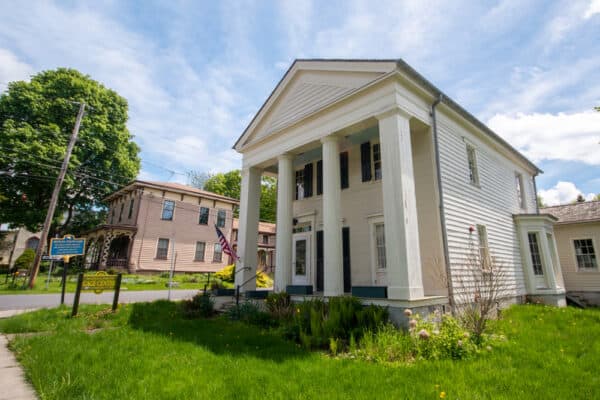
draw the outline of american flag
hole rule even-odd
[[[225,236],[216,224],[215,226],[216,232],[223,252],[231,257],[235,260],[239,259],[235,252],[230,246]]]

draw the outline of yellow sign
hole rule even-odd
[[[117,276],[115,275],[109,275],[104,271],[99,271],[94,275],[84,275],[83,280],[82,286],[82,290],[93,290],[95,294],[99,294],[106,290],[110,290],[115,288]]]

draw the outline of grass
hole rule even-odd
[[[338,399],[438,399],[442,390],[448,399],[593,399],[600,391],[600,378],[596,372],[600,357],[600,310],[559,309],[541,306],[518,306],[507,310],[503,319],[497,323],[497,329],[508,337],[508,341],[472,360],[462,361],[421,361],[411,364],[386,365],[344,358],[333,358],[321,353],[308,352],[268,331],[222,319],[186,320],[180,317],[177,304],[160,301],[125,306],[115,314],[107,313],[102,306],[82,306],[80,316],[70,320],[67,308],[39,311],[0,321],[0,330],[13,333],[31,331],[53,333],[35,336],[17,336],[10,344],[42,399],[167,399],[236,398],[253,399]],[[98,326],[112,329],[105,329],[92,334],[88,331]]]
[[[0,295],[5,294],[37,294],[60,293],[62,288],[61,284],[62,278],[59,276],[51,276],[46,290],[47,273],[39,273],[35,286],[32,290],[22,288],[23,283],[23,279],[19,278],[15,282],[16,285],[11,285],[11,278],[5,284],[5,277],[0,275]],[[151,290],[166,290],[169,279],[167,274],[142,275],[128,274],[123,274],[121,289],[130,291]],[[178,284],[172,289],[203,289],[207,280],[207,274],[175,274],[172,280]],[[66,291],[71,293],[75,292],[76,287],[77,275],[72,274],[68,276]],[[215,276],[211,273],[211,282]],[[229,283],[222,283],[227,286]]]

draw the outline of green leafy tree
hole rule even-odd
[[[537,195],[537,204],[539,208],[547,207],[546,206],[546,205],[543,200],[543,198],[539,195]]]
[[[86,111],[59,198],[49,237],[71,233],[76,234],[97,221],[97,213],[106,208],[100,201],[107,195],[136,177],[140,167],[139,150],[126,126],[128,115],[128,106],[126,100],[115,92],[76,70],[62,68],[39,73],[28,82],[20,81],[10,83],[7,91],[0,98],[0,192],[5,197],[0,200],[0,221],[7,222],[14,226],[23,226],[34,232],[40,230],[44,220],[54,185],[75,121],[79,102],[85,102],[88,107]]]
[[[224,173],[207,174],[191,172],[187,176],[193,175],[197,177],[207,176],[203,181],[202,189],[219,194],[240,200],[241,182],[241,174],[240,170],[234,170]],[[277,196],[276,187],[276,179],[268,176],[263,176],[261,183],[260,214],[260,221],[275,222],[276,216],[276,200]],[[190,179],[191,184],[194,185],[194,180]],[[236,210],[235,217],[238,215]]]
[[[31,249],[25,249],[21,255],[16,259],[14,265],[16,269],[29,269],[32,267],[35,256],[35,250]]]

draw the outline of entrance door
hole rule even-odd
[[[316,231],[316,243],[317,241],[316,248],[316,292],[323,292],[324,288],[324,255],[323,231]]]
[[[310,277],[310,234],[306,233],[294,235],[293,244],[293,261],[292,284],[297,285],[309,285]]]

